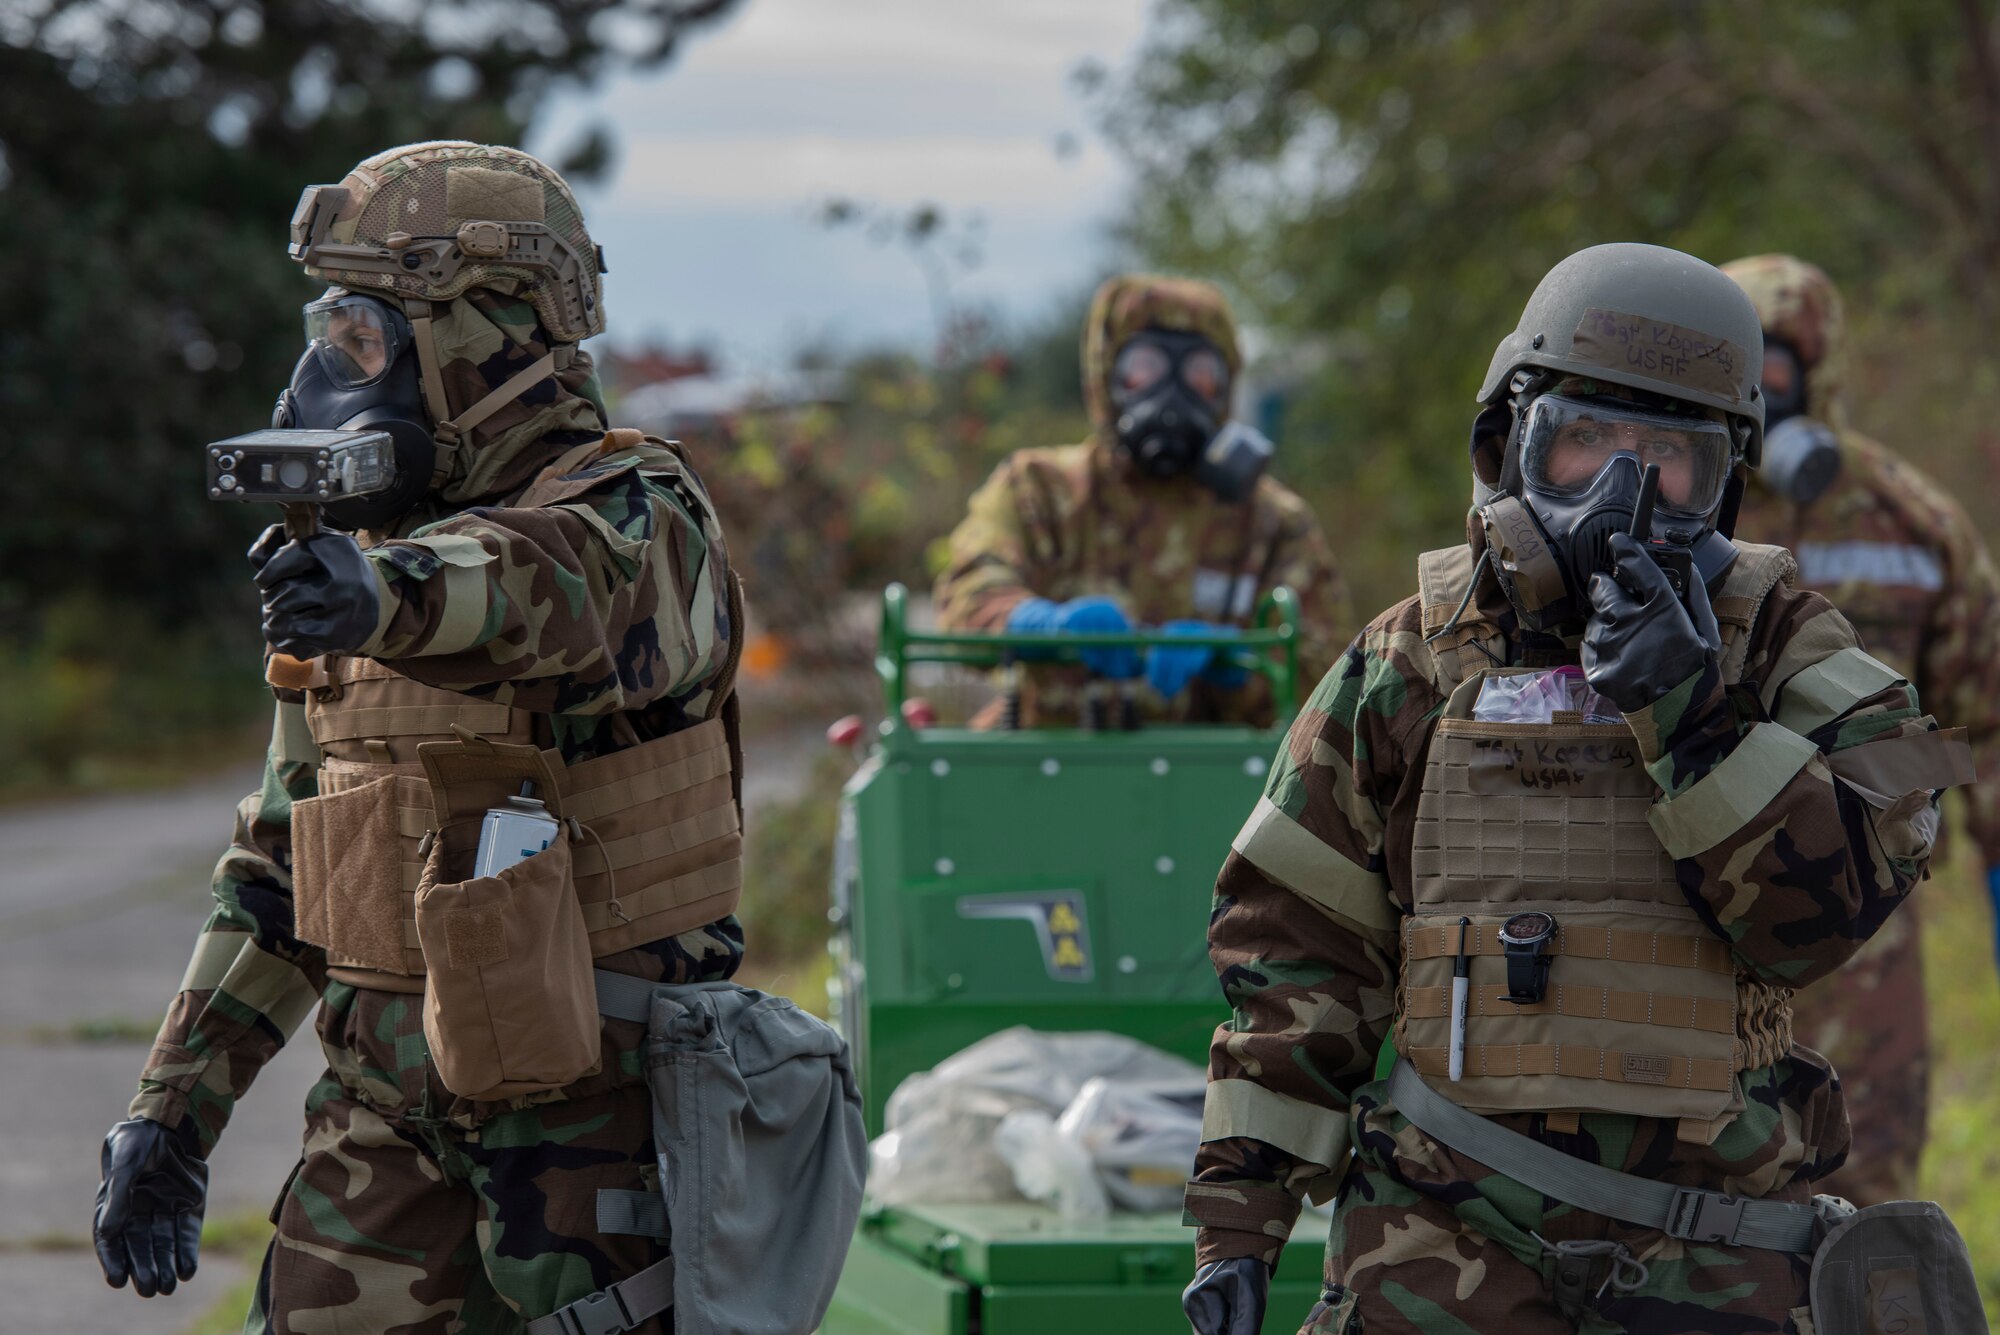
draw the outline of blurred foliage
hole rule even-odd
[[[1782,249],[1821,263],[1844,288],[1857,338],[1859,424],[1908,452],[1973,501],[1989,524],[2000,512],[1987,481],[2000,439],[1989,422],[1997,372],[1986,342],[2000,298],[2000,72],[1990,0],[1888,4],[1762,0],[1537,0],[1502,6],[1445,0],[1163,0],[1139,60],[1122,80],[1084,70],[1141,182],[1125,231],[1149,259],[1226,282],[1250,319],[1313,371],[1293,387],[1281,465],[1318,505],[1329,531],[1358,535],[1341,546],[1365,606],[1378,607],[1408,592],[1410,554],[1457,538],[1469,487],[1463,453],[1480,376],[1538,278],[1559,258],[1588,244],[1627,239],[1676,246],[1714,261]]]
[[[190,756],[208,739],[227,739],[226,755],[244,761],[258,755],[270,705],[262,681],[254,608],[233,625],[165,628],[136,619],[127,606],[102,594],[74,590],[39,606],[37,624],[19,637],[0,637],[0,797],[41,795],[61,789],[134,786],[185,774]]]
[[[975,211],[956,216],[934,202],[921,202],[907,208],[891,208],[844,196],[835,196],[820,202],[811,212],[811,220],[826,230],[858,229],[874,245],[899,244],[922,272],[936,330],[938,360],[948,363],[956,359],[955,339],[970,332],[976,338],[981,322],[964,320],[954,290],[954,276],[976,270],[983,261],[987,222],[984,215]]]
[[[1088,296],[1079,293],[1056,304],[1039,320],[1012,328],[954,307],[948,355],[933,359],[898,350],[808,353],[801,371],[820,382],[824,392],[811,403],[747,407],[698,432],[683,431],[730,536],[732,558],[743,577],[753,615],[811,659],[864,657],[872,646],[873,624],[844,619],[846,590],[873,592],[892,579],[926,590],[933,572],[933,549],[963,515],[966,498],[1005,455],[1021,447],[1075,442],[1089,431],[1081,399],[1078,343]]]
[[[1973,841],[1959,837],[1950,842],[1954,854],[1921,891],[1923,942],[1931,1031],[1933,1036],[1931,1125],[1920,1176],[1921,1196],[1942,1202],[1964,1237],[1979,1273],[1989,1321],[2000,1321],[2000,1144],[1992,1129],[2000,1123],[2000,983],[1993,964],[1994,923]]]
[[[364,156],[405,141],[449,137],[518,142],[554,84],[667,60],[682,35],[730,10],[735,0],[522,0],[387,6],[368,0],[24,0],[0,6],[0,289],[8,293],[11,318],[0,332],[0,459],[12,498],[0,539],[0,686],[25,673],[27,701],[11,690],[0,732],[0,769],[14,771],[22,714],[39,702],[68,720],[104,688],[122,685],[142,644],[154,675],[187,664],[151,642],[156,630],[254,623],[254,600],[238,560],[255,531],[276,516],[209,503],[200,491],[200,445],[264,424],[302,346],[298,310],[314,291],[285,253],[288,220],[303,185],[336,180]],[[93,642],[58,652],[39,647],[52,608],[76,608],[75,598],[96,600]],[[593,130],[561,162],[571,170],[600,171],[610,159],[606,137]]]
[[[819,752],[810,767],[810,776],[797,796],[761,804],[747,814],[745,850],[745,892],[737,913],[746,935],[744,984],[793,997],[816,1014],[825,1015],[825,983],[829,972],[829,888],[838,815],[838,795],[852,767],[851,759],[829,752]]]

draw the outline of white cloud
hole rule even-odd
[[[837,194],[892,209],[933,202],[955,217],[976,211],[987,217],[986,263],[963,281],[962,296],[1030,313],[1089,276],[1099,262],[1103,222],[1128,178],[1069,81],[1085,58],[1120,65],[1138,44],[1151,0],[746,0],[726,26],[692,37],[661,76],[618,79],[559,101],[528,147],[557,155],[587,125],[607,121],[619,146],[612,179],[581,191],[587,215],[612,256],[613,341],[641,334],[705,332],[739,355],[768,356],[798,340],[802,326],[874,337],[899,331],[921,338],[932,322],[921,284],[906,255],[814,228],[806,216],[811,205]],[[1077,151],[1058,156],[1057,136],[1070,136]]]

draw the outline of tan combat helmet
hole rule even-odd
[[[457,141],[435,141],[397,147],[363,161],[338,184],[306,187],[292,221],[290,255],[312,275],[335,285],[445,302],[471,289],[514,278],[554,340],[571,344],[603,332],[605,323],[599,275],[605,271],[601,249],[592,243],[571,190],[559,174],[535,158],[516,149]]]
[[[459,141],[431,141],[393,148],[361,162],[337,185],[306,186],[292,220],[290,254],[310,275],[340,287],[398,300],[410,321],[426,399],[437,422],[438,457],[432,483],[442,482],[458,446],[479,423],[569,362],[570,348],[606,328],[600,277],[605,270],[602,250],[591,241],[572,191],[559,174],[537,159],[514,148]],[[449,421],[436,341],[432,335],[433,307],[479,287],[497,287],[530,301],[556,348]]]
[[[1739,428],[1746,463],[1754,469],[1760,463],[1764,413],[1759,382],[1762,370],[1762,333],[1756,309],[1740,287],[1718,269],[1686,253],[1641,243],[1609,243],[1586,248],[1561,261],[1543,278],[1525,305],[1517,328],[1498,344],[1477,399],[1493,405],[1507,395],[1513,373],[1527,367],[1607,381],[1723,412]]]

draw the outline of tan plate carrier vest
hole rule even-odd
[[[1495,667],[1478,645],[1505,659],[1500,633],[1491,622],[1467,620],[1433,643],[1434,682],[1448,699],[1428,751],[1414,835],[1412,915],[1404,922],[1395,1034],[1397,1049],[1444,1095],[1478,1113],[1601,1111],[1680,1119],[1682,1139],[1709,1142],[1741,1107],[1734,1076],[1784,1057],[1791,1048],[1790,990],[1751,978],[1690,905],[1676,883],[1674,864],[1647,820],[1658,791],[1625,724],[1507,724],[1476,721],[1472,708],[1486,677],[1534,670]],[[1750,629],[1768,592],[1796,568],[1781,548],[1739,543],[1740,553],[1713,602],[1723,641],[1720,668],[1727,684],[1742,677]],[[1509,1002],[1499,927],[1515,913],[1547,911],[1557,922],[1545,998],[1531,1005]],[[1427,552],[1419,561],[1424,635],[1435,635],[1449,623],[1475,571],[1469,547]],[[1470,977],[1463,1079],[1449,1081],[1450,997],[1463,916]]]
[[[736,774],[740,749],[732,685],[741,634],[733,634],[728,659],[700,724],[569,766],[547,745],[547,725],[527,711],[416,683],[383,663],[357,656],[316,660],[305,708],[307,726],[320,751],[317,797],[293,804],[294,897],[298,936],[327,950],[331,977],[351,984],[414,993],[422,990],[427,967],[417,928],[416,895],[434,841],[443,841],[443,863],[467,877],[484,811],[504,804],[525,776],[570,833],[572,874],[592,957],[601,957],[702,926],[733,912],[741,892],[741,829]],[[546,479],[575,467],[599,448],[631,447],[640,433],[619,431],[602,443],[564,456],[542,474]],[[536,484],[518,504],[547,504],[574,489]],[[742,627],[741,593],[732,576],[728,590],[732,630]],[[712,530],[709,551],[723,553],[720,530]]]

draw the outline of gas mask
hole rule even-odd
[[[1270,441],[1242,423],[1224,423],[1232,387],[1227,361],[1209,340],[1195,333],[1149,329],[1134,336],[1120,348],[1112,368],[1109,396],[1115,413],[1114,434],[1119,444],[1146,475],[1161,479],[1190,475],[1228,501],[1239,501],[1249,496],[1274,453]]]
[[[1767,336],[1761,387],[1766,406],[1766,427],[1759,476],[1766,488],[1804,508],[1824,493],[1838,475],[1841,466],[1837,434],[1823,422],[1807,415],[1805,370],[1790,347]]]
[[[420,390],[420,375],[409,322],[395,306],[371,296],[339,292],[305,306],[307,349],[296,364],[290,385],[280,394],[271,425],[280,429],[369,430],[388,431],[394,443],[396,482],[377,494],[323,505],[322,514],[330,524],[352,530],[383,527],[407,512],[429,491],[437,447]]]
[[[1498,578],[1528,630],[1549,631],[1582,623],[1591,609],[1586,590],[1593,573],[1610,568],[1609,540],[1613,532],[1632,532],[1646,466],[1660,467],[1657,497],[1641,540],[1678,585],[1695,574],[1710,581],[1733,559],[1734,546],[1714,530],[1737,454],[1731,427],[1713,420],[1652,411],[1628,400],[1607,396],[1574,397],[1545,392],[1520,411],[1509,445],[1501,493],[1480,507],[1479,514]]]

